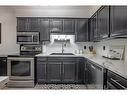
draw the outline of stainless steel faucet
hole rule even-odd
[[[66,47],[66,43],[62,43],[62,55],[64,52],[64,47]]]

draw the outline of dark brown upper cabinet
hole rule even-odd
[[[66,18],[52,18],[54,19],[50,19],[50,32],[53,33],[67,34],[74,34],[75,32],[75,20],[74,19]]]
[[[77,19],[75,22],[75,41],[78,42],[87,42],[88,40],[88,19]]]
[[[98,26],[97,24],[98,27],[97,28],[100,38],[100,40],[106,38],[110,37],[109,36],[109,6],[105,6],[101,7],[98,11],[97,16],[97,22]]]
[[[108,12],[110,12],[109,8],[110,10],[109,6],[103,6],[99,8],[89,20],[89,40],[90,42],[95,41],[93,42],[99,41],[103,39],[108,38],[110,34],[110,28],[109,27],[110,23],[109,19],[110,21],[110,13]]]
[[[22,18],[17,18],[17,32],[22,32],[27,31],[28,25],[28,18],[24,18],[20,17]]]
[[[53,18],[55,19],[50,19],[50,32],[53,33],[61,33],[63,30],[63,20],[61,19]]]
[[[37,18],[30,17],[32,18],[26,17],[18,17],[17,20],[17,32],[38,32],[39,30],[39,23]]]
[[[127,33],[127,6],[111,6],[110,9],[110,36],[113,37],[124,35],[126,35]]]
[[[100,38],[98,30],[98,26],[97,23],[98,25],[97,20],[97,13],[95,13],[91,18],[91,29],[92,27],[91,32],[93,32],[93,41],[99,41]]]
[[[94,35],[93,28],[94,30],[93,25],[93,19],[91,17],[88,22],[88,30],[89,38],[89,42],[93,42],[94,40]]]
[[[39,21],[39,26],[40,38],[40,42],[46,41],[50,41],[50,37],[49,24],[49,19],[45,18],[40,18]]]
[[[68,34],[74,34],[75,32],[75,19],[63,19],[63,33]]]

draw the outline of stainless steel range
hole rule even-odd
[[[12,87],[34,87],[34,55],[41,53],[42,49],[40,45],[21,45],[20,48],[20,54],[9,55],[8,57],[7,72],[8,75],[10,80],[7,86]]]

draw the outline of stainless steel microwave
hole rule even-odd
[[[18,32],[17,35],[17,44],[39,44],[39,32]]]

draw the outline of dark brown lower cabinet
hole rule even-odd
[[[71,83],[75,83],[76,73],[76,66],[75,62],[71,61],[73,62],[68,62],[64,61],[63,64],[63,78],[62,79],[63,83],[69,83],[67,82]]]
[[[46,62],[38,62],[37,65],[37,76],[36,79],[37,77],[37,82],[40,83],[46,83]]]
[[[47,67],[47,82],[50,83],[60,83],[61,81],[61,62],[56,62],[58,61],[54,62],[48,62]]]
[[[83,75],[84,75],[83,73],[84,63],[82,58],[81,58],[82,60],[80,61],[79,62],[80,58],[77,59],[76,57],[49,57],[45,58],[41,57],[37,57],[36,60],[36,77],[37,83],[83,83],[83,77],[84,79]]]

